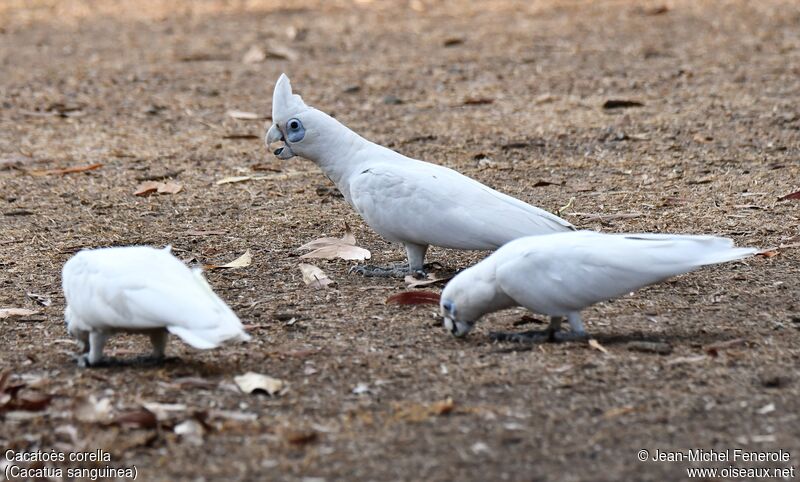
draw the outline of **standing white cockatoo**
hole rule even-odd
[[[273,93],[272,124],[265,137],[266,146],[282,140],[285,145],[273,152],[279,159],[287,159],[298,155],[313,161],[336,185],[346,200],[378,234],[390,241],[403,244],[407,252],[408,266],[401,269],[384,269],[372,267],[359,267],[355,271],[372,276],[398,275],[423,272],[425,254],[430,245],[463,250],[493,250],[516,238],[574,230],[570,223],[550,213],[490,188],[449,168],[409,158],[363,138],[327,114],[305,104],[300,96],[293,94],[288,76],[284,74],[278,79]]]
[[[128,332],[148,334],[153,345],[153,358],[163,359],[169,332],[177,335],[191,346],[200,349],[211,349],[228,340],[249,340],[238,317],[212,290],[204,278],[200,269],[190,269],[170,253],[170,247],[159,249],[143,246],[132,246],[82,250],[65,263],[62,274],[62,284],[66,301],[65,316],[68,332],[80,341],[82,353],[77,360],[80,366],[96,365],[102,360],[104,344],[111,335],[118,332]]]
[[[445,327],[456,336],[466,335],[484,314],[519,305],[552,318],[545,333],[501,334],[496,338],[520,341],[556,340],[564,316],[570,324],[572,335],[564,338],[584,338],[585,332],[579,311],[597,302],[611,299],[679,274],[690,272],[703,266],[737,260],[756,254],[757,248],[735,248],[732,240],[722,237],[660,234],[605,234],[587,231],[520,238],[507,244],[479,263],[455,276],[442,291],[440,307]]]

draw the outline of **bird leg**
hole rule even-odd
[[[149,336],[153,347],[152,358],[158,361],[163,361],[165,358],[165,351],[168,340],[168,330],[155,330],[150,333]]]
[[[104,346],[109,337],[109,334],[93,331],[89,335],[89,347],[88,351],[77,357],[77,365],[82,368],[99,366],[103,358],[103,352]]]
[[[424,268],[424,259],[428,246],[404,243],[407,253],[408,263],[396,263],[388,267],[383,267],[364,265],[359,265],[351,268],[350,272],[360,274],[366,277],[397,277],[402,278],[410,274],[419,279],[424,279],[427,275]]]
[[[581,340],[586,338],[586,334],[579,314],[575,313],[567,316],[571,329],[570,333],[561,331],[561,325],[565,317],[555,316],[551,317],[550,323],[545,330],[531,330],[517,333],[511,332],[491,332],[489,335],[493,341],[504,341],[520,343],[534,343],[555,342],[574,341]]]

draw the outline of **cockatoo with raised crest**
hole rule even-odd
[[[238,317],[212,290],[199,269],[190,269],[170,253],[170,248],[159,249],[143,246],[131,246],[84,250],[72,257],[63,267],[62,282],[66,301],[65,318],[68,332],[79,340],[82,352],[78,359],[79,366],[99,365],[103,357],[103,349],[108,337],[119,332],[149,334],[153,347],[153,359],[163,359],[169,332],[177,335],[188,344],[199,349],[212,349],[229,340],[246,341],[250,339]]]
[[[274,142],[283,141],[284,145],[273,152],[278,158],[285,159],[300,156],[313,161],[336,185],[346,200],[378,234],[390,241],[402,244],[406,249],[408,265],[400,268],[357,267],[356,271],[369,276],[393,276],[423,272],[425,254],[430,245],[463,250],[493,250],[516,238],[575,230],[570,223],[550,213],[488,187],[449,168],[410,158],[365,139],[325,113],[305,104],[299,95],[294,95],[287,75],[281,75],[274,88],[272,108],[272,125],[264,137],[268,150]]]
[[[677,275],[695,270],[703,266],[737,260],[756,254],[758,249],[734,247],[732,240],[722,237],[660,234],[606,234],[588,231],[573,232],[521,238],[508,243],[482,261],[458,274],[447,285],[441,295],[440,307],[446,329],[456,336],[465,336],[483,315],[519,305],[552,318],[545,333],[496,334],[495,338],[516,341],[548,341],[586,337],[580,310],[600,301],[608,300]],[[568,335],[558,331],[565,317],[572,331]]]

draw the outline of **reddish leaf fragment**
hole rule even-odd
[[[129,410],[121,413],[116,416],[111,423],[123,427],[140,428],[151,429],[157,427],[158,423],[156,415],[151,411],[144,408],[139,408],[137,409]]]
[[[792,193],[782,197],[777,200],[779,201],[790,200],[795,199],[799,199],[800,201],[800,190],[796,192]]]
[[[492,104],[495,100],[491,98],[478,97],[476,98],[468,98],[463,101],[464,106],[465,105],[483,105]]]
[[[285,433],[285,437],[288,443],[295,445],[300,446],[308,444],[317,440],[318,436],[317,432],[311,431],[296,431],[292,430]]]
[[[35,176],[58,175],[63,175],[73,173],[84,172],[98,169],[104,165],[101,163],[94,164],[82,166],[74,166],[65,168],[57,169],[38,170],[34,170],[28,171],[28,173]]]
[[[438,305],[440,301],[440,294],[434,292],[421,290],[417,290],[413,291],[407,291],[395,294],[386,299],[385,304],[413,305],[428,304]]]
[[[730,348],[742,345],[745,345],[749,342],[745,339],[741,338],[735,338],[737,339],[728,340],[715,343],[705,346],[704,350],[709,356],[714,357],[718,356],[719,351]]]

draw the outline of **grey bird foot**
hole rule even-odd
[[[490,332],[489,337],[494,341],[530,344],[548,343],[586,340],[589,337],[584,333],[577,333],[570,331],[536,330],[531,330],[522,332]]]
[[[409,270],[408,264],[404,263],[394,263],[392,266],[384,267],[365,265],[358,265],[351,268],[350,273],[359,274],[366,277],[402,278],[409,274],[413,274],[416,277],[420,275],[425,278],[425,273],[421,271],[417,271],[413,273]]]
[[[85,353],[73,357],[76,362],[77,366],[81,368],[92,368],[105,367],[110,365],[110,360],[103,358],[95,362],[91,362],[90,358],[89,353]]]
[[[162,366],[168,363],[179,359],[176,357],[168,357],[149,355],[145,355],[136,357],[130,360],[127,364],[134,366],[143,367],[153,367]]]

